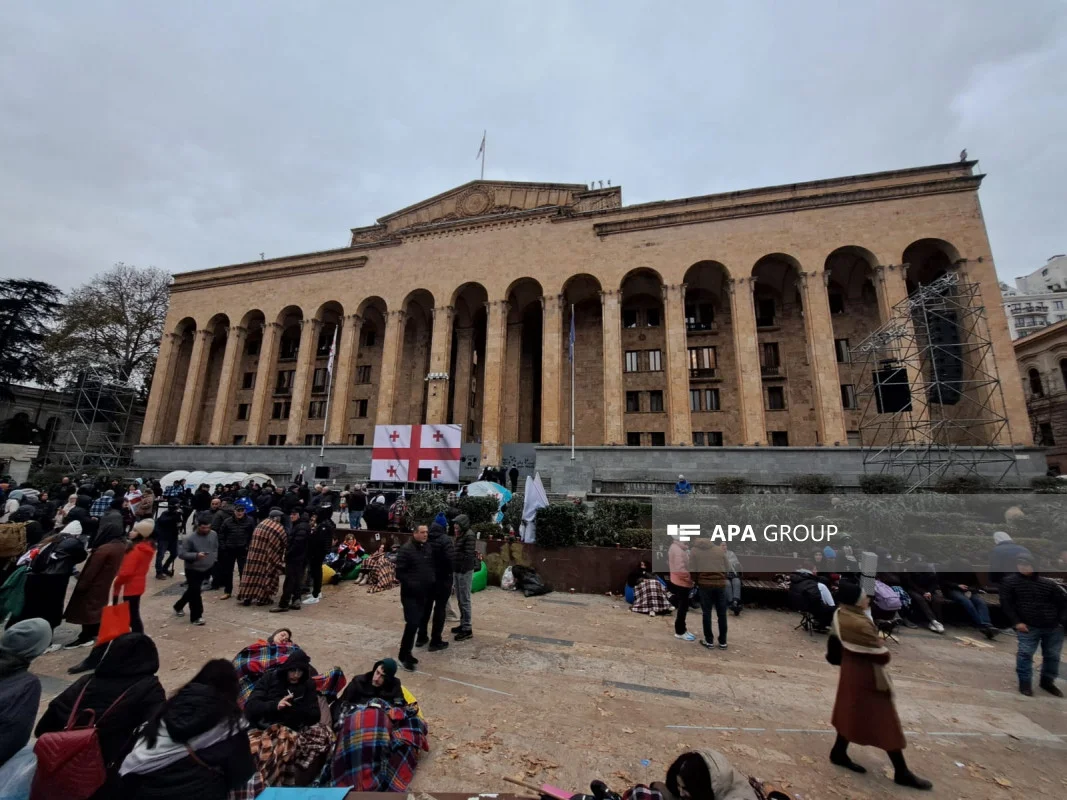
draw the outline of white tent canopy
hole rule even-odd
[[[217,484],[229,485],[235,482],[245,486],[252,481],[261,484],[272,479],[264,473],[231,472],[217,471],[207,472],[200,470],[194,471],[176,470],[167,474],[160,479],[160,483],[165,489],[171,486],[176,481],[185,479],[187,487],[194,489],[201,483],[206,483],[212,488]]]

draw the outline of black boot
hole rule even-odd
[[[1064,695],[1062,691],[1057,687],[1052,679],[1041,679],[1039,684],[1041,689],[1050,694],[1056,697],[1062,698]]]
[[[1028,697],[1032,697],[1033,693],[1032,688],[1030,683],[1022,683],[1022,681],[1019,685],[1019,690],[1020,694]]]
[[[928,790],[932,789],[932,782],[916,775],[909,769],[905,761],[902,750],[889,752],[888,754],[895,771],[894,778],[894,782],[899,785],[920,790]]]
[[[831,751],[830,758],[831,763],[861,774],[866,773],[866,769],[862,766],[851,760],[847,753],[847,749],[849,744],[848,740],[839,734]]]

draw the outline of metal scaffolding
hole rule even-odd
[[[1020,480],[1004,407],[1004,401],[978,284],[966,282],[954,270],[919,288],[893,308],[888,322],[851,350],[852,361],[862,364],[862,381],[857,390],[862,416],[860,432],[865,472],[894,474],[903,478],[908,492],[936,484],[941,477],[978,476],[995,485]]]
[[[137,400],[137,390],[128,384],[112,381],[94,368],[79,374],[72,389],[71,426],[64,450],[59,454],[61,461],[70,470],[76,472],[92,468],[104,468],[110,471],[130,464],[133,447],[128,435]]]

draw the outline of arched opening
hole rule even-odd
[[[175,344],[173,376],[165,394],[161,411],[162,422],[158,441],[162,443],[173,443],[176,438],[181,405],[186,392],[186,386],[196,330],[196,322],[191,318],[186,318],[180,321],[173,332],[178,338]]]
[[[60,418],[56,416],[48,417],[43,430],[41,446],[39,454],[39,458],[46,462],[51,449],[55,443],[58,434],[60,422]]]
[[[903,263],[908,265],[906,284],[910,295],[920,286],[929,285],[955,267],[960,258],[958,250],[952,245],[940,239],[921,239],[906,247],[902,257]]]
[[[256,383],[259,379],[258,370],[266,322],[264,313],[257,309],[246,312],[240,324],[246,331],[244,344],[239,355],[234,377],[233,408],[230,412],[230,422],[228,430],[224,430],[221,439],[221,444],[242,444],[246,442]]]
[[[1059,359],[1059,368],[1060,372],[1061,384],[1066,391],[1067,389],[1067,358]]]
[[[790,256],[778,253],[762,257],[753,268],[752,275],[755,280],[753,299],[755,308],[767,436],[766,441],[776,445],[809,446],[818,444],[818,427],[814,404],[813,378],[807,348],[807,336],[800,282],[800,265]]]
[[[267,402],[265,426],[264,425],[265,438],[261,443],[271,445],[287,445],[288,422],[292,411],[291,407],[298,358],[303,328],[304,316],[300,307],[290,306],[278,314],[277,322],[281,329],[276,365],[269,373],[272,382],[270,398]]]
[[[449,374],[448,422],[461,425],[463,442],[480,442],[482,435],[482,416],[487,324],[487,309],[488,295],[486,289],[479,283],[467,283],[457,289],[452,298],[453,314]]]
[[[666,444],[669,432],[667,362],[664,318],[663,281],[659,274],[651,269],[639,268],[628,273],[621,282],[620,312],[624,401],[624,430],[627,442],[634,445],[661,446]]]
[[[1042,379],[1039,372],[1035,367],[1028,370],[1028,377],[1030,392],[1033,397],[1040,398],[1044,396],[1044,388]]]
[[[357,311],[362,320],[355,348],[355,366],[353,372],[354,385],[350,394],[346,431],[341,438],[349,444],[359,446],[372,445],[375,421],[377,416],[378,396],[386,322],[387,304],[382,298],[375,296],[364,300]]]
[[[685,312],[689,385],[688,400],[690,411],[693,445],[698,446],[718,446],[740,444],[740,405],[736,356],[733,344],[732,316],[728,291],[729,274],[722,264],[714,261],[701,261],[691,266],[685,274]]]
[[[341,324],[344,317],[344,310],[339,302],[329,301],[319,307],[315,315],[315,323],[312,327],[316,339],[305,409],[301,410],[304,415],[303,446],[317,446],[322,444],[326,435],[327,413],[344,413],[336,409],[329,409],[328,394],[331,384],[329,370],[329,358],[332,349],[335,353],[340,344],[339,340]]]
[[[506,295],[509,306],[505,355],[504,395],[502,430],[502,442],[540,442],[542,392],[541,378],[543,311],[540,299],[543,293],[540,283],[530,278],[522,278],[512,284]]]
[[[587,274],[572,276],[565,284],[562,291],[564,306],[562,316],[560,402],[561,438],[566,442],[570,441],[571,400],[572,396],[571,365],[569,358],[569,333],[573,318],[575,336],[574,351],[574,397],[575,440],[577,445],[601,445],[604,440],[603,330],[602,317],[601,285],[597,279]]]
[[[876,259],[870,252],[860,247],[846,246],[834,250],[827,258],[824,266],[828,281],[827,289],[833,329],[836,360],[846,434],[850,444],[858,445],[863,414],[857,391],[865,382],[861,371],[865,365],[861,361],[853,362],[850,350],[863,341],[882,324],[874,282]]]
[[[410,292],[402,307],[405,313],[393,408],[392,421],[398,424],[420,424],[425,423],[427,386],[426,377],[429,371],[433,322],[434,297],[427,291],[421,289]]]

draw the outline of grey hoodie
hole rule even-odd
[[[218,551],[218,537],[215,531],[211,530],[205,537],[195,531],[184,538],[178,556],[185,561],[188,569],[192,569],[203,572],[212,569],[217,561]],[[197,559],[197,554],[202,552],[206,554],[203,559]]]

